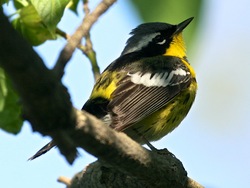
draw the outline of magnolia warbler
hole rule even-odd
[[[160,139],[177,127],[185,117],[189,111],[192,105],[196,95],[197,86],[195,72],[188,62],[182,33],[183,29],[194,19],[190,18],[176,25],[158,22],[141,24],[130,33],[132,35],[128,40],[125,47],[120,56],[105,69],[95,84],[89,99],[84,105],[82,109],[90,113],[103,120],[107,125],[116,130],[124,132],[133,139],[141,144]],[[54,145],[52,141],[30,158],[33,159],[48,151]]]

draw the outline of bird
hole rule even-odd
[[[107,67],[101,74],[94,86],[91,94],[87,102],[83,105],[82,109],[102,120],[104,124],[119,132],[123,132],[140,144],[150,144],[150,142],[158,140],[174,130],[182,121],[188,113],[196,97],[197,87],[196,75],[186,56],[186,49],[183,37],[183,31],[193,19],[193,16],[176,25],[160,22],[143,23],[131,31],[131,36],[127,41],[124,49],[119,57],[110,64]],[[56,145],[52,141],[45,146],[29,159],[33,159],[45,153]]]

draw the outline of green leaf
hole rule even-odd
[[[79,14],[77,12],[77,8],[79,1],[80,0],[71,0],[68,5],[69,9],[75,13],[75,14]]]
[[[13,20],[12,23],[15,29],[19,31],[22,35],[25,38],[33,45],[39,45],[43,43],[47,40],[53,40],[57,38],[56,31],[57,25],[63,15],[65,8],[70,1],[74,1],[74,3],[78,3],[74,0],[17,0],[13,2],[15,6],[18,11],[19,17]]]
[[[13,2],[15,7],[17,10],[29,5],[29,4],[28,0],[14,0]]]
[[[39,45],[46,41],[47,40],[52,39],[56,39],[56,37],[55,30],[52,34],[44,24],[41,19],[34,7],[35,6],[29,5],[25,7],[24,7],[19,10],[19,17],[13,20],[12,23],[14,28],[21,33],[23,37],[27,39],[32,45]]]
[[[0,68],[0,112],[2,111],[4,107],[5,101],[7,94],[7,88],[5,80],[5,76],[4,72],[2,68]]]
[[[0,68],[0,118],[0,128],[10,133],[17,134],[21,129],[23,122],[21,118],[21,108],[19,102],[18,104],[19,99],[18,96],[14,91],[11,84],[10,80],[8,78],[4,73],[3,69]]]
[[[0,5],[2,5],[9,2],[9,0],[0,0]]]
[[[31,0],[31,3],[35,8],[42,21],[48,28],[52,33],[55,32],[56,27],[59,22],[60,21],[66,6],[70,1],[71,0]]]

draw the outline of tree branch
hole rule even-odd
[[[113,169],[108,168],[103,164],[97,161],[87,166],[87,168],[80,172],[76,174],[75,175],[72,179],[67,188],[78,188],[99,187],[111,187],[128,188],[126,187],[135,188],[140,188],[151,187],[151,186],[141,180],[139,180],[135,177],[129,176],[118,171]],[[193,180],[189,178],[187,183],[186,188],[204,188],[203,186]],[[169,187],[173,187],[174,188],[178,188],[177,184]],[[157,177],[154,181],[159,181]],[[96,181],[91,181],[94,179]]]
[[[29,44],[14,30],[3,13],[2,8],[0,8],[0,64],[2,67],[10,77],[16,90],[19,94],[23,107],[23,111],[25,118],[31,122],[33,130],[37,131],[44,135],[50,135],[58,146],[63,154],[67,157],[68,161],[72,163],[76,156],[76,148],[69,140],[69,138],[66,133],[68,129],[74,129],[75,125],[75,116],[67,89],[62,85],[61,81],[57,79],[56,75],[45,66],[42,60]]]
[[[90,165],[82,172],[74,177],[69,188],[78,187],[78,188],[85,187],[91,187],[95,186],[99,187],[103,186],[120,187],[167,187],[180,188],[184,187],[193,188],[202,188],[202,186],[187,177],[187,174],[181,162],[177,158],[167,151],[163,150],[160,152],[153,152],[146,149],[134,141],[125,134],[121,132],[117,132],[104,125],[103,122],[97,119],[93,116],[87,113],[80,111],[76,111],[77,123],[76,129],[70,134],[73,141],[77,146],[85,149],[85,150],[98,158],[97,162]]]
[[[89,31],[93,25],[102,14],[107,11],[110,6],[116,2],[116,0],[103,0],[103,1],[99,3],[92,13],[91,13],[84,18],[82,23],[78,28],[74,34],[69,39],[67,44],[61,52],[59,57],[53,69],[59,78],[61,78],[62,77],[64,73],[64,69],[67,63],[70,59],[71,58],[74,51],[80,42],[83,37],[86,37],[89,32]]]

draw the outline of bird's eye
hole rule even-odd
[[[166,40],[162,35],[158,35],[154,38],[154,42],[160,45],[163,45],[166,41]]]

